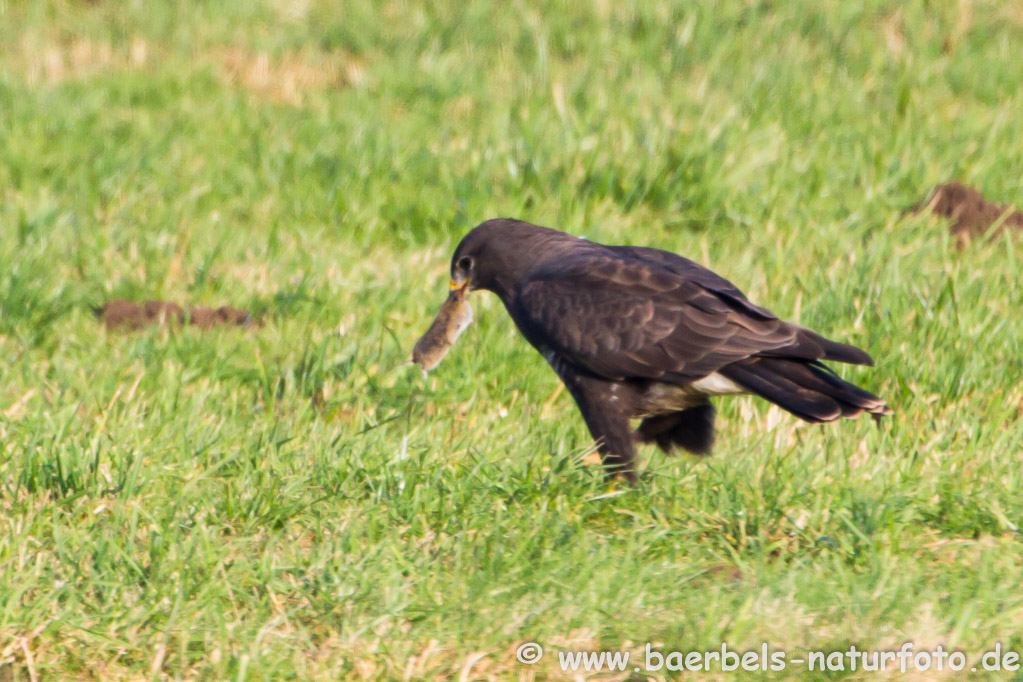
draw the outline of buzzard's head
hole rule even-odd
[[[579,239],[558,231],[513,219],[493,219],[482,223],[467,234],[457,246],[451,261],[451,290],[465,293],[479,289],[491,291],[503,298],[514,289],[518,282],[574,244],[578,244]]]

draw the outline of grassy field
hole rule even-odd
[[[996,643],[1023,651],[1023,387],[1023,248],[1009,235],[960,250],[939,219],[903,213],[937,182],[959,177],[1000,201],[1023,203],[1023,11],[1016,2],[765,2],[649,3],[341,1],[168,3],[0,0],[0,679],[562,679],[557,650],[721,649],[822,650],[953,647],[975,661]],[[580,416],[544,361],[521,339],[495,297],[476,297],[476,322],[429,380],[402,362],[446,294],[448,258],[460,235],[485,218],[511,215],[603,241],[667,247],[715,268],[773,311],[872,352],[877,368],[840,370],[890,401],[897,414],[878,428],[868,418],[815,428],[750,397],[721,401],[717,453],[703,460],[642,450],[644,472],[636,489],[606,487]],[[264,322],[253,329],[106,331],[89,309],[115,297],[250,307]],[[516,662],[517,646],[538,641],[548,654],[533,667]],[[829,679],[914,676],[844,672]]]

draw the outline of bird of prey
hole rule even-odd
[[[675,446],[696,454],[709,454],[713,440],[715,410],[710,397],[744,393],[758,395],[808,422],[823,423],[867,412],[876,417],[893,413],[882,399],[836,375],[822,360],[872,366],[872,358],[859,348],[827,339],[810,329],[782,320],[766,309],[750,302],[732,283],[687,258],[656,248],[604,245],[515,219],[492,219],[478,225],[461,240],[452,257],[450,285],[453,295],[483,289],[498,295],[523,337],[543,355],[572,395],[597,445],[606,473],[635,481],[634,442],[651,442],[670,453]],[[642,419],[634,433],[629,421],[633,419]]]

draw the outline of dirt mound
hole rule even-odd
[[[986,235],[993,226],[998,225],[990,234],[991,237],[1007,228],[1023,229],[1023,212],[1016,210],[1013,206],[993,203],[989,201],[977,190],[966,186],[957,181],[937,185],[926,200],[913,208],[916,213],[927,210],[935,214],[951,219],[950,231],[965,242]]]
[[[140,329],[147,326],[165,324],[189,324],[206,330],[218,325],[242,326],[251,324],[251,314],[247,310],[224,306],[216,309],[201,307],[192,307],[187,311],[178,304],[168,302],[152,300],[140,303],[124,300],[114,300],[108,302],[96,311],[98,316],[108,329]]]

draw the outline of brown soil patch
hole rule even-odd
[[[965,186],[957,181],[937,185],[926,200],[913,208],[914,212],[927,211],[951,219],[950,232],[966,243],[977,237],[993,236],[1008,228],[1023,229],[1023,212],[1016,210],[1012,205],[998,204],[988,201],[978,190]]]
[[[28,84],[47,83],[57,83],[90,77],[110,70],[124,70],[144,67],[150,59],[150,46],[143,38],[134,37],[128,47],[116,47],[108,43],[81,38],[68,41],[58,41],[27,35],[8,56],[10,62],[22,72]]]
[[[153,300],[140,303],[124,300],[114,300],[107,303],[95,312],[108,329],[141,329],[148,326],[170,324],[179,325],[188,324],[207,330],[217,326],[246,326],[251,324],[251,314],[247,310],[224,306],[216,309],[201,307],[192,307],[187,312],[179,304]]]
[[[230,84],[242,87],[269,101],[292,105],[301,105],[305,94],[314,91],[362,83],[365,79],[364,68],[359,61],[341,54],[289,53],[273,59],[265,51],[254,54],[235,48],[223,48],[213,53],[212,58],[218,64],[221,77]]]

